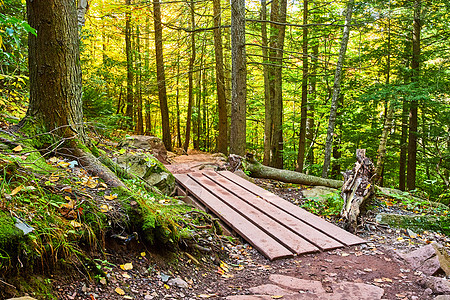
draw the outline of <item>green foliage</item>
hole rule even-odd
[[[317,197],[306,198],[308,199],[300,206],[303,208],[317,215],[326,216],[335,216],[339,215],[343,205],[343,200],[340,195],[339,191],[325,195],[325,199],[320,199]]]

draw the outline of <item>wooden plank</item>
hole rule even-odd
[[[312,244],[293,231],[286,227],[278,221],[268,216],[265,211],[262,211],[256,207],[251,205],[225,189],[207,177],[202,173],[192,173],[188,175],[195,180],[212,194],[221,200],[229,206],[280,243],[297,254],[312,253],[320,250]]]
[[[321,232],[299,219],[293,216],[273,205],[272,203],[268,202],[229,180],[212,171],[205,171],[203,174],[217,184],[232,193],[237,197],[246,202],[285,226],[287,228],[295,232],[302,237],[322,250],[329,250],[342,247],[345,245],[335,240],[328,235]]]
[[[287,201],[244,179],[229,171],[222,171],[217,173],[241,186],[250,192],[265,199],[267,201],[288,213],[300,219],[306,223],[328,235],[334,239],[348,246],[366,243],[366,241],[346,231],[335,225],[330,223],[315,215]]]
[[[280,244],[278,242],[241,215],[235,211],[200,185],[186,174],[174,174],[178,182],[188,190],[190,194],[194,196],[211,210],[216,216],[220,218],[248,242],[265,256],[271,260],[290,257],[293,257],[293,252]]]

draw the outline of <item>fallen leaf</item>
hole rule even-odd
[[[375,282],[379,283],[383,283],[383,279],[379,278],[375,278],[374,281]]]
[[[142,252],[139,254],[143,257],[147,256],[146,255],[146,252]]]
[[[133,297],[127,295],[122,298],[124,299],[133,299]]]
[[[57,163],[58,162],[58,158],[56,157],[52,157],[48,160],[52,163]]]
[[[23,185],[20,185],[14,189],[11,193],[10,196],[13,196],[20,192],[23,188]]]
[[[167,290],[170,289],[170,286],[166,284],[164,284],[164,286]]]
[[[74,220],[73,219],[70,223],[74,228],[78,228],[82,227],[82,224]]]
[[[398,237],[397,240],[399,241],[403,241],[405,239],[402,237]]]
[[[51,182],[55,182],[59,180],[59,176],[54,174],[51,174],[49,178],[50,183]]]
[[[367,272],[372,272],[373,270],[369,268],[365,268],[364,271]]]
[[[285,297],[282,295],[275,295],[270,297],[273,299],[279,299]]]
[[[133,268],[133,267],[132,263],[125,263],[127,264],[120,265],[120,268],[123,270],[132,270]]]
[[[65,168],[69,167],[70,164],[64,161],[59,161],[57,165],[63,168]]]
[[[389,278],[384,277],[381,279],[385,282],[393,282],[393,280]]]
[[[113,194],[109,195],[104,195],[104,198],[108,200],[113,200],[117,198],[118,197],[117,194]]]
[[[106,285],[107,283],[106,279],[105,278],[101,278],[100,281],[100,282],[102,285]]]
[[[115,289],[115,292],[120,295],[125,295],[125,291],[122,289],[118,287]]]
[[[208,298],[215,297],[218,295],[216,294],[201,294],[197,296],[199,297],[197,298]]]
[[[104,204],[100,206],[100,211],[103,213],[105,213],[109,211],[109,207],[105,204]]]
[[[19,152],[23,150],[23,149],[21,145],[19,145],[12,149],[14,152]]]
[[[122,277],[129,279],[132,277],[127,273],[122,273]]]
[[[342,257],[346,257],[350,255],[351,254],[345,253],[347,252],[342,252],[341,255]]]

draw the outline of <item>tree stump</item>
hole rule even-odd
[[[357,149],[356,154],[357,161],[352,169],[343,173],[344,179],[344,184],[341,190],[341,196],[344,200],[341,216],[346,221],[346,228],[352,232],[356,231],[358,217],[360,214],[361,207],[364,206],[365,202],[374,192],[374,186],[372,183],[374,172],[374,166],[371,160],[365,155],[366,151],[365,149]]]

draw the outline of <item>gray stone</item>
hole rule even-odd
[[[438,294],[450,294],[450,284],[448,280],[444,278],[429,276],[425,277],[422,277],[419,281],[418,279],[418,284],[427,289],[431,289],[431,293]]]
[[[228,300],[272,300],[274,299],[270,296],[264,295],[238,295],[234,296],[229,296],[225,298]]]
[[[435,297],[434,300],[450,300],[450,295],[439,295]]]
[[[132,147],[149,151],[159,160],[164,163],[167,163],[167,151],[161,139],[157,137],[153,136],[133,135],[128,137],[124,140],[119,143],[119,147],[125,148],[126,147]]]
[[[400,254],[403,259],[410,264],[412,269],[416,269],[420,267],[424,262],[434,256],[436,255],[434,247],[430,244],[413,251],[405,254]]]
[[[25,297],[10,298],[5,300],[38,300],[36,299],[28,296],[24,296]]]
[[[315,186],[308,189],[302,190],[302,193],[304,197],[312,200],[318,200],[321,202],[326,202],[329,195],[333,194],[337,192],[337,189],[321,186]]]
[[[265,284],[263,285],[251,288],[249,290],[251,293],[256,294],[270,295],[275,296],[273,295],[280,296],[284,296],[292,294],[297,294],[299,293],[292,290],[289,290],[282,288],[277,285],[271,284]]]
[[[303,292],[307,292],[316,294],[319,293],[326,293],[322,286],[321,282],[317,281],[301,279],[283,275],[273,274],[268,278],[273,282],[278,285],[284,288],[295,290]]]
[[[438,272],[441,268],[441,266],[439,260],[437,256],[432,256],[434,257],[430,258],[424,262],[423,263],[421,266],[416,269],[416,271],[419,271],[426,275],[428,275],[430,276]]]
[[[151,185],[156,187],[163,193],[169,195],[173,194],[175,191],[175,178],[162,163],[149,154],[141,153],[127,153],[117,157],[117,164],[127,171],[141,178]]]
[[[176,286],[180,288],[188,288],[188,283],[182,279],[178,277],[176,278],[171,279],[168,281],[168,285],[172,286]]]
[[[326,299],[335,300],[355,299],[376,300],[382,299],[382,297],[384,294],[384,289],[376,286],[362,283],[344,282],[332,284],[333,293],[329,295]]]

